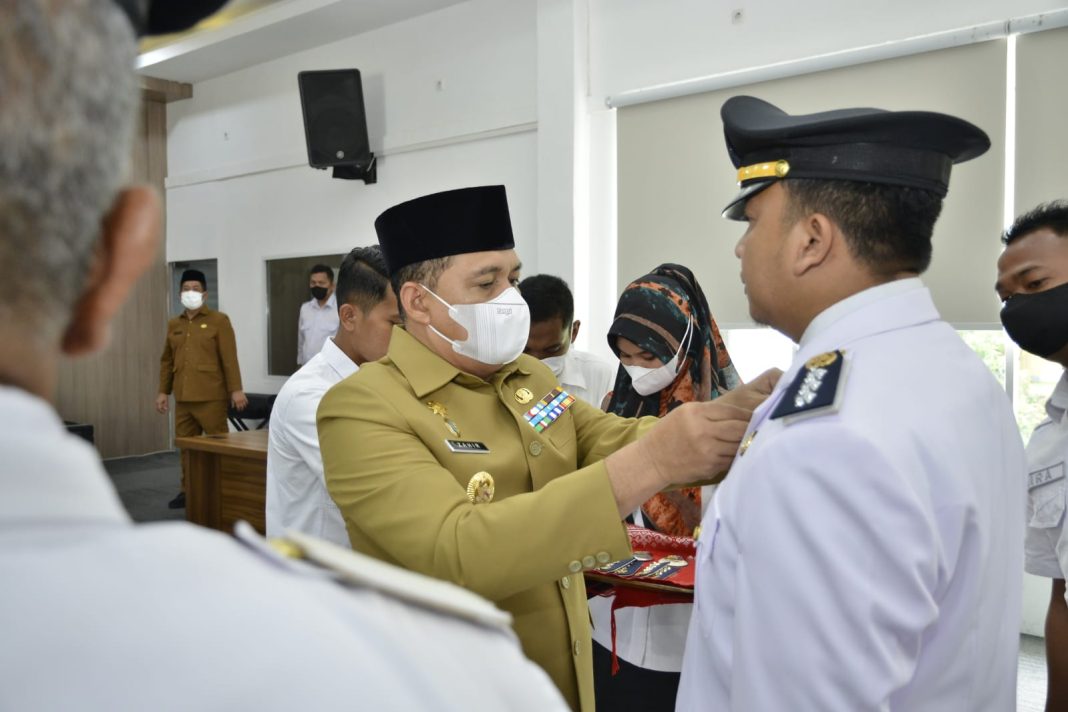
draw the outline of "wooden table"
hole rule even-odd
[[[261,533],[265,533],[265,496],[268,431],[264,429],[213,435],[176,438],[175,443],[181,450],[182,463],[188,479],[186,494],[186,517],[188,521],[230,533],[236,520],[246,520]]]

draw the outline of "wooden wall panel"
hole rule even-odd
[[[138,284],[113,324],[111,343],[105,351],[92,357],[65,361],[61,366],[56,408],[65,420],[94,425],[96,445],[102,457],[118,457],[171,449],[171,433],[169,417],[156,414],[153,402],[158,390],[159,362],[168,316],[169,279],[162,245],[155,262]],[[166,104],[156,100],[146,90],[141,113],[140,129],[135,140],[131,180],[154,185],[163,197],[166,174]]]

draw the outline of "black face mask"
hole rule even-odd
[[[328,288],[322,287],[311,287],[310,290],[312,295],[316,300],[321,301],[325,299],[328,293]]]
[[[1025,351],[1041,357],[1047,357],[1061,350],[1068,342],[1068,283],[1045,291],[1028,294],[1016,294],[1005,302],[1000,315],[1002,323],[1011,339]]]

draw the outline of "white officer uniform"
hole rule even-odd
[[[591,353],[570,348],[563,358],[563,368],[558,377],[561,386],[569,393],[600,409],[605,396],[613,389],[617,369],[614,364]]]
[[[266,532],[269,537],[282,536],[287,529],[303,532],[346,547],[350,546],[343,518],[326,489],[316,423],[316,414],[319,403],[332,386],[356,372],[359,368],[334,342],[332,338],[327,338],[320,352],[288,379],[278,394],[271,413],[266,476]]]
[[[298,326],[298,344],[297,365],[304,365],[319,353],[325,341],[336,334],[339,324],[339,319],[336,294],[331,294],[322,307],[314,297],[302,304],[299,315]]]
[[[1027,447],[1028,469],[1028,492],[1026,554],[1025,569],[1031,574],[1056,579],[1064,579],[1068,570],[1068,538],[1064,526],[1067,493],[1066,460],[1068,456],[1068,371],[1058,383],[1045,406],[1049,417],[1035,428]]]
[[[695,610],[688,637],[677,709],[757,712],[778,710],[952,712],[1014,709],[1019,616],[1024,527],[1024,452],[1005,392],[940,315],[919,279],[905,279],[869,289],[832,306],[813,321],[802,338],[796,359],[768,401],[757,410],[749,427],[755,436],[718,489],[702,523],[698,546]],[[839,348],[845,352],[846,371],[837,385],[838,407],[787,422],[770,418],[807,360]]]
[[[305,537],[296,540],[321,567],[273,555],[262,540],[246,529],[244,545],[231,537],[183,522],[134,526],[121,507],[93,449],[67,432],[46,402],[13,388],[0,387],[0,629],[0,710],[333,710],[353,707],[371,710],[567,710],[564,701],[543,671],[525,659],[503,613],[470,592]]]

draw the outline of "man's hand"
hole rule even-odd
[[[636,443],[651,472],[657,475],[659,489],[713,477],[729,469],[752,414],[752,410],[742,406],[717,401],[684,404],[667,415]]]
[[[169,411],[169,398],[167,394],[163,393],[159,393],[155,401],[155,408],[158,413],[165,414]]]
[[[231,395],[231,403],[234,409],[240,412],[244,410],[248,405],[248,399],[243,391],[234,391]]]
[[[783,372],[773,368],[752,381],[713,401],[685,404],[672,411],[637,441],[610,455],[605,461],[621,515],[626,515],[653,494],[663,489],[700,480],[709,479],[728,471],[754,411],[769,396]]]
[[[780,369],[773,368],[764,372],[750,382],[725,393],[714,402],[733,404],[753,411],[770,395],[783,374]]]

